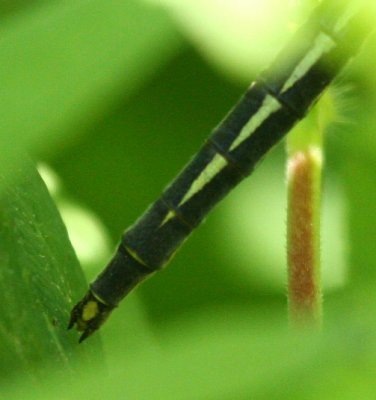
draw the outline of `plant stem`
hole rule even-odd
[[[288,164],[287,173],[288,195],[287,240],[288,282],[288,293],[289,317],[292,325],[298,327],[320,327],[322,322],[322,300],[320,276],[320,214],[322,159],[322,139],[321,134],[322,130],[316,122],[312,128],[312,121],[308,121],[291,134],[288,140]]]

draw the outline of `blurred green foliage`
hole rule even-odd
[[[258,30],[249,31],[257,2],[231,2],[201,1],[199,7],[188,1],[47,0],[28,2],[0,2],[0,131],[2,178],[1,225],[1,286],[0,345],[1,397],[16,399],[130,398],[135,399],[291,399],[374,398],[376,353],[375,316],[376,254],[373,246],[376,235],[376,135],[374,54],[376,43],[373,35],[336,85],[347,88],[338,101],[339,122],[332,125],[326,135],[323,235],[324,331],[319,335],[294,334],[286,328],[285,269],[285,195],[283,143],[273,150],[254,174],[227,198],[187,242],[168,267],[138,288],[117,310],[99,334],[78,347],[76,332],[64,332],[70,306],[86,291],[59,215],[30,163],[20,153],[26,148],[37,162],[43,161],[53,170],[50,180],[43,174],[66,223],[73,243],[89,280],[101,270],[125,227],[132,223],[183,166],[252,80],[286,41],[292,26],[301,22],[315,1],[301,2],[299,9],[287,6],[292,2],[266,0],[257,12]],[[9,339],[4,333],[12,323],[19,332]],[[97,337],[102,336],[105,358]],[[45,264],[37,254],[47,256]]]

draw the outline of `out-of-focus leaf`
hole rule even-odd
[[[161,65],[174,54],[179,47],[180,40],[165,13],[153,7],[142,6],[135,0],[121,2],[114,0],[67,0],[47,2],[44,6],[30,8],[29,12],[24,12],[7,19],[0,28],[0,127],[1,159],[15,161],[17,147],[26,146],[34,151],[51,150],[51,145],[61,143],[73,135],[81,132],[82,125],[90,123],[114,104],[119,96],[129,95]]]
[[[68,232],[69,238],[82,267],[84,269],[86,276],[92,279],[94,273],[99,271],[111,256],[112,248],[107,230],[101,220],[90,210],[79,204],[65,193],[64,186],[58,175],[45,163],[38,164],[38,171],[44,181],[53,200],[55,201]]]
[[[160,4],[168,10],[177,22],[180,28],[202,53],[207,58],[226,72],[241,78],[247,82],[255,72],[264,68],[275,56],[275,50],[281,47],[288,37],[304,19],[315,1],[293,2],[286,0],[235,0],[231,1],[213,0],[201,0],[200,2],[187,0],[145,0],[148,2]]]
[[[44,2],[59,1],[61,0],[0,0],[0,19],[2,23],[5,17],[11,17],[15,14],[21,11],[29,12],[29,7],[34,7],[34,6],[38,7],[40,5]]]
[[[25,5],[33,1],[17,0],[0,0],[0,18],[2,19],[6,15],[14,13],[20,9]]]
[[[77,333],[66,331],[70,308],[87,286],[79,265],[69,242],[65,228],[43,182],[31,162],[24,160],[25,167],[16,171],[16,177],[1,176],[2,193],[0,199],[0,339],[0,368],[2,381],[10,374],[33,378],[36,382],[45,380],[49,373],[47,366],[52,364],[60,369],[62,374],[66,374],[68,379],[90,360],[96,360],[95,353],[101,353],[97,337],[87,346],[78,347]]]
[[[363,399],[373,399],[375,384],[373,373],[375,367],[376,341],[372,329],[376,324],[364,314],[357,313],[356,308],[364,299],[352,302],[355,308],[346,315],[336,315],[327,326],[325,334],[318,335],[306,332],[294,333],[286,329],[286,324],[271,311],[267,322],[261,316],[249,315],[245,308],[230,308],[226,310],[210,309],[199,315],[185,315],[171,326],[164,338],[164,346],[159,350],[144,348],[125,361],[120,351],[111,361],[113,369],[110,376],[89,373],[81,380],[67,389],[60,380],[53,378],[51,387],[41,398],[31,393],[29,400],[44,398],[72,400],[84,395],[93,400],[110,397],[116,399],[124,398],[180,400],[214,399],[279,399],[283,398],[304,399],[316,399],[319,392],[321,400],[336,397],[349,399],[359,396]],[[350,299],[342,300],[346,308],[351,304]],[[370,310],[375,310],[375,303],[369,303]],[[13,399],[22,399],[13,395]]]

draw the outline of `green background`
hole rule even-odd
[[[11,399],[101,399],[105,397],[137,399],[261,399],[374,398],[376,357],[376,254],[374,245],[376,234],[376,123],[375,36],[370,37],[362,51],[335,83],[332,92],[338,116],[326,133],[323,200],[322,273],[324,292],[324,327],[322,333],[293,332],[287,328],[285,239],[286,199],[284,142],[276,147],[253,174],[213,211],[172,260],[168,267],[138,287],[114,313],[99,333],[78,346],[78,333],[66,330],[70,308],[84,294],[88,283],[105,266],[123,230],[135,220],[185,164],[260,71],[265,68],[291,34],[294,27],[303,21],[316,1],[303,1],[292,7],[290,1],[236,2],[158,0],[140,1],[100,0],[0,1],[0,191],[0,398]],[[52,195],[52,199],[33,166],[37,165]],[[83,274],[69,241],[65,224],[83,269]]]

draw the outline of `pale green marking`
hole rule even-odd
[[[281,91],[282,94],[288,90],[307,73],[310,69],[319,59],[323,54],[331,50],[337,44],[329,36],[322,32],[318,34],[318,35],[311,50],[307,53],[301,61],[296,67],[290,76],[286,81]]]
[[[142,265],[148,267],[148,266],[140,256],[133,250],[127,246],[124,246],[128,253],[138,262]]]
[[[190,199],[212,180],[223,168],[227,166],[227,160],[221,155],[217,153],[209,164],[205,168],[200,174],[193,182],[191,186],[187,192],[181,200],[178,206],[182,205]],[[164,219],[159,226],[162,226],[176,215],[173,211],[169,211]]]
[[[82,314],[82,320],[85,321],[89,321],[95,317],[96,317],[99,311],[98,304],[96,301],[89,301],[84,307]]]
[[[237,147],[244,141],[251,136],[258,127],[272,114],[277,111],[281,108],[281,104],[273,97],[271,95],[267,95],[257,113],[253,115],[250,119],[244,126],[232,144],[229,150],[232,151]]]
[[[217,153],[213,158],[211,162],[206,166],[197,178],[196,178],[187,192],[178,205],[180,206],[186,202],[197,193],[213,179],[223,168],[227,166],[227,160],[221,155]]]
[[[163,221],[161,222],[160,227],[164,225],[166,223],[176,215],[175,212],[170,210],[166,215]]]

